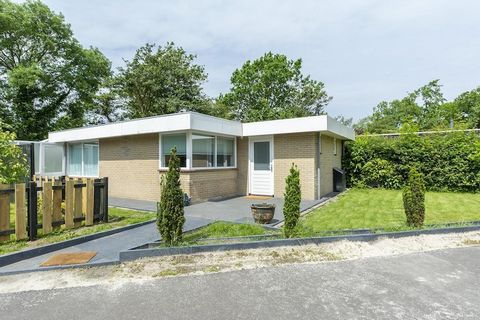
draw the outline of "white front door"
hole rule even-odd
[[[273,177],[274,179],[273,170],[273,137],[250,137],[249,142],[249,193],[256,195],[266,195],[273,196]]]

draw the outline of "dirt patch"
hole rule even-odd
[[[480,245],[480,231],[466,233],[435,235],[425,235],[395,239],[385,238],[370,242],[358,242],[342,241],[317,245],[309,245],[294,247],[287,247],[220,252],[141,259],[119,265],[99,267],[84,269],[73,269],[41,272],[0,277],[0,293],[61,288],[82,286],[103,285],[114,290],[129,282],[142,282],[161,277],[171,277],[202,274],[268,267],[296,263],[324,263],[341,260],[359,259],[380,256],[386,256],[474,245]]]

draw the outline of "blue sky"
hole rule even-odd
[[[147,42],[161,44],[171,40],[198,56],[197,62],[205,66],[209,79],[205,86],[206,93],[212,97],[229,90],[231,73],[248,59],[254,59],[269,51],[286,54],[289,58],[303,58],[303,72],[325,83],[326,91],[334,97],[326,110],[333,116],[340,114],[357,119],[369,115],[378,102],[401,97],[433,79],[440,79],[447,99],[452,99],[460,93],[480,86],[480,1],[407,0],[397,1],[350,0],[338,1],[305,0],[285,1],[251,0],[225,1],[167,1],[83,0],[71,1],[49,0],[44,2],[57,12],[63,13],[82,45],[98,47],[117,67],[123,64],[122,58],[131,59],[135,50]]]

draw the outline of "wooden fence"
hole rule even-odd
[[[95,179],[91,178],[74,179],[68,177],[60,180],[44,177],[34,178],[28,184],[20,183],[13,185],[0,185],[0,242],[10,241],[10,235],[15,234],[15,239],[20,241],[28,238],[31,242],[37,238],[37,230],[41,229],[44,235],[60,229],[63,224],[65,229],[81,227],[83,220],[86,227],[100,221],[108,222],[108,178]],[[12,203],[14,210],[14,223],[11,223],[10,215]]]

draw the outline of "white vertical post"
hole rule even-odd
[[[189,130],[186,134],[186,166],[189,171],[192,167],[192,132],[190,131]]]

